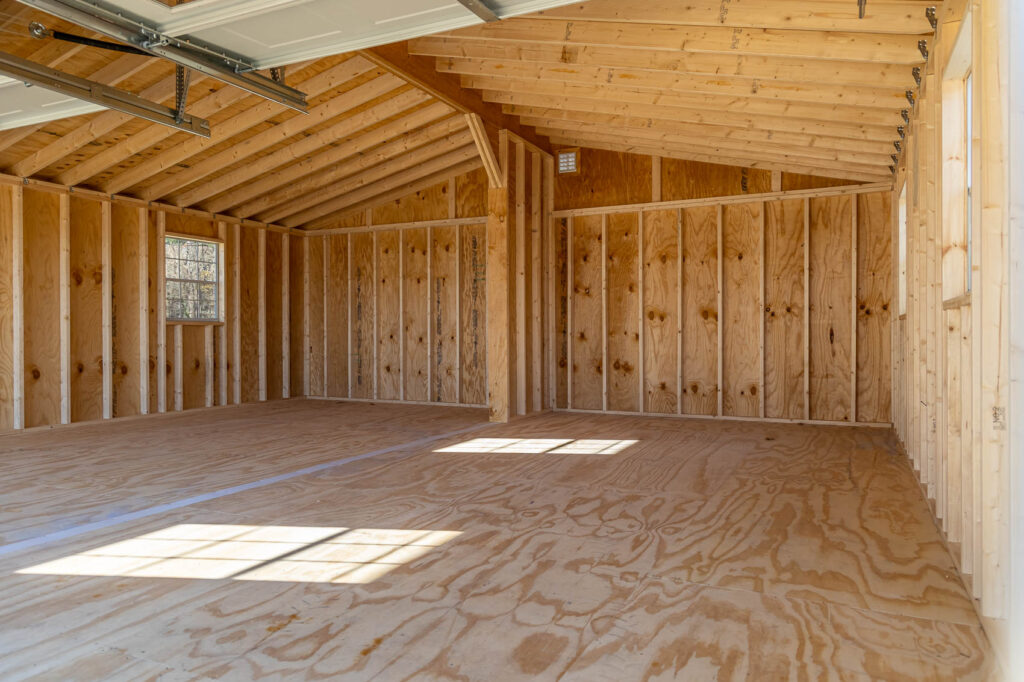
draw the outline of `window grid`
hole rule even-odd
[[[220,321],[219,301],[220,245],[215,242],[177,237],[165,237],[166,318],[172,321]]]

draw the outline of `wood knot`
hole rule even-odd
[[[39,369],[37,367],[33,367],[31,371],[32,378],[36,380],[37,380],[41,377],[41,373]]]
[[[752,385],[749,390],[750,395],[755,396],[757,395],[757,387],[756,385]]]
[[[690,389],[691,393],[696,394],[697,394],[699,389],[698,385],[695,383],[690,385]]]
[[[200,369],[201,364],[199,360],[198,359],[194,359],[194,369],[196,370]]]
[[[664,253],[660,256],[660,260],[662,264],[668,263],[667,262],[667,257]]]
[[[80,286],[83,282],[83,278],[81,272],[77,269],[73,269],[71,275],[71,276],[76,286]]]
[[[84,372],[84,367],[83,363],[77,363],[76,368],[77,372],[81,374],[82,373]]]
[[[741,253],[740,252],[737,256],[738,261],[743,259],[743,254]]]
[[[120,366],[120,373],[123,375],[127,375],[128,371],[128,367],[126,365],[122,363]]]
[[[98,284],[102,284],[102,270],[94,270],[92,276],[94,283]]]

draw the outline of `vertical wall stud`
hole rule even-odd
[[[601,217],[601,285],[602,307],[601,317],[602,325],[602,361],[601,365],[602,383],[602,411],[608,411],[608,319],[607,270],[607,220],[608,216],[605,212]]]
[[[644,304],[644,274],[643,270],[644,260],[644,213],[641,209],[638,213],[638,232],[637,236],[638,248],[637,252],[638,256],[637,268],[638,282],[638,376],[639,404],[638,411],[642,413],[646,411],[645,363]]]
[[[102,366],[103,370],[102,389],[102,413],[103,419],[111,419],[113,415],[113,374],[114,370],[112,362],[112,304],[111,231],[112,209],[110,201],[104,199],[101,203],[101,261],[102,281],[101,285],[102,297],[101,313],[102,317]]]
[[[217,404],[222,405],[228,405],[228,373],[226,297],[226,271],[224,254],[227,240],[227,226],[225,222],[218,220],[217,227],[218,237],[221,241],[219,256],[219,269],[218,278],[220,283],[218,303],[219,317],[225,324],[218,325],[216,329],[216,348],[215,363],[217,370],[217,385],[218,389]]]
[[[59,198],[59,224],[60,256],[59,260],[60,274],[59,288],[60,322],[60,418],[63,425],[71,422],[71,376],[70,365],[71,361],[70,338],[70,193],[60,193]]]
[[[677,373],[676,380],[677,414],[683,414],[683,371],[684,351],[683,322],[684,318],[683,261],[684,246],[683,241],[683,209],[676,209],[677,250],[677,275],[678,279],[676,308],[677,312]]]
[[[759,283],[760,300],[759,313],[759,346],[760,368],[759,404],[759,415],[762,419],[765,415],[766,385],[765,334],[765,307],[766,303],[765,280],[765,267],[766,247],[765,232],[767,203],[762,201],[761,205],[759,230],[760,234]]]
[[[567,364],[566,368],[567,380],[567,409],[573,409],[573,385],[574,361],[573,344],[574,340],[573,319],[574,290],[575,286],[574,277],[574,250],[573,246],[574,234],[574,218],[570,215],[567,220],[567,244],[566,248],[567,254],[567,322],[566,332],[567,340]]]
[[[435,338],[437,333],[435,321],[436,312],[431,302],[433,298],[434,285],[433,276],[433,258],[434,254],[433,241],[433,227],[426,227],[427,237],[426,241],[427,245],[426,264],[427,273],[425,290],[427,317],[427,369],[428,401],[440,400],[439,390],[435,392],[434,380]],[[449,195],[449,208],[451,208],[451,199]],[[448,187],[452,187],[451,180]]]
[[[405,248],[405,229],[398,229],[399,244],[398,248],[399,254],[399,271],[398,275],[399,297],[398,309],[399,323],[399,399],[404,401],[405,395],[406,360],[405,353],[405,335],[406,325],[404,305],[404,293],[405,287],[404,278]]]
[[[23,186],[19,185],[12,190],[12,284],[13,378],[13,426],[16,430],[25,428],[24,335],[24,241]]]
[[[463,402],[462,379],[462,348],[461,341],[462,313],[461,309],[462,289],[462,274],[461,270],[462,250],[461,232],[463,227],[458,224],[455,228],[456,239],[455,246],[456,257],[455,262],[455,284],[457,292],[455,298],[455,330],[456,334],[455,341],[455,356],[454,363],[455,367],[456,401],[459,405]]]
[[[145,415],[150,414],[150,402],[149,398],[150,386],[149,357],[150,352],[149,335],[150,330],[149,277],[149,238],[148,209],[140,206],[137,210],[138,238],[139,251],[140,255],[137,286],[139,293],[139,359],[140,375],[139,379],[140,401],[140,414]],[[223,283],[223,275],[219,279]]]
[[[214,405],[215,395],[215,371],[214,326],[210,325],[204,325],[204,350],[205,372],[205,407],[211,407]]]
[[[288,399],[291,395],[290,383],[291,379],[290,372],[290,331],[291,327],[290,322],[291,311],[290,294],[290,249],[291,237],[289,233],[283,233],[282,237],[281,266],[281,304],[282,308],[281,321],[282,382],[282,399]]]
[[[174,411],[183,411],[183,327],[180,323],[173,326],[174,359],[173,378],[174,404]]]
[[[515,208],[515,289],[515,329],[516,345],[515,356],[516,414],[527,414],[527,372],[529,362],[527,356],[528,322],[526,294],[527,271],[529,266],[526,248],[528,232],[526,228],[526,154],[525,145],[521,141],[515,143]]]
[[[723,299],[723,208],[722,204],[717,204],[717,283],[716,287],[717,299],[717,416],[723,416],[723,371],[724,367],[723,356],[723,322],[724,318]]]
[[[328,338],[328,306],[329,238],[325,234],[322,238],[322,245],[321,249],[322,257],[321,267],[322,271],[321,281],[322,289],[321,297],[322,303],[322,337],[321,341],[322,347],[321,380],[323,397],[328,397],[328,386],[327,373],[329,349]]]
[[[166,268],[165,264],[166,248],[165,240],[166,232],[166,214],[162,211],[157,211],[156,250],[156,273],[157,277],[156,292],[157,317],[156,321],[157,355],[157,411],[162,413],[167,411],[167,350],[166,327],[166,284],[165,280]]]
[[[852,208],[851,243],[851,326],[850,381],[851,405],[850,422],[857,422],[857,358],[858,354],[857,345],[858,299],[858,278],[857,274],[858,266],[858,195],[851,196]]]
[[[810,290],[810,199],[804,199],[803,206],[803,252],[804,257],[803,266],[803,413],[804,419],[810,419]]]
[[[547,266],[545,270],[547,302],[544,306],[548,336],[546,350],[548,373],[548,392],[546,408],[553,409],[557,408],[557,341],[556,326],[558,303],[558,296],[556,292],[556,277],[555,272],[557,257],[558,241],[555,236],[554,221],[551,215],[553,208],[553,195],[554,161],[552,156],[544,156],[544,201],[543,218],[546,236],[545,240],[546,258]]]
[[[352,267],[352,236],[350,232],[346,237],[346,253],[347,257],[346,270],[346,296],[347,346],[348,351],[347,366],[347,396],[352,397],[353,379],[353,332],[352,324],[353,320],[352,307],[353,274]]]
[[[532,378],[531,404],[529,410],[538,411],[542,409],[543,372],[544,368],[543,357],[542,311],[541,307],[542,295],[541,272],[543,263],[541,251],[542,245],[542,197],[541,158],[539,153],[531,151],[531,225],[530,234],[531,256],[529,260],[531,287],[530,313],[528,319],[531,336],[529,367]]]
[[[240,238],[241,224],[234,224],[232,228],[233,252],[231,267],[231,278],[234,283],[231,316],[231,322],[233,330],[233,346],[232,350],[233,362],[233,401],[236,405],[241,403],[241,280],[240,257],[241,242]]]
[[[258,400],[267,401],[267,375],[268,371],[267,342],[266,257],[266,230],[260,227],[257,231],[258,237],[258,274],[257,279],[258,321]]]
[[[659,156],[652,156],[652,202],[658,202],[662,201],[662,158]]]
[[[303,396],[311,396],[311,350],[310,285],[310,264],[309,241],[312,237],[304,235],[302,240],[303,256],[303,300],[304,304],[303,327]]]
[[[373,298],[374,302],[373,311],[373,395],[374,399],[378,398],[379,385],[378,376],[379,311],[378,262],[378,235],[377,231],[373,231]],[[369,211],[367,211],[367,217],[370,218]]]

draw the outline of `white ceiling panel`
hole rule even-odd
[[[167,34],[189,37],[221,48],[252,61],[260,68],[267,68],[413,38],[481,23],[481,19],[455,0],[197,0],[172,7],[150,0],[100,0],[98,4],[124,12]],[[502,18],[569,4],[575,0],[489,0],[488,5]]]
[[[50,90],[34,86],[27,86],[20,81],[0,76],[0,130],[4,130],[94,112],[102,109],[102,107]]]
[[[279,66],[418,37],[481,23],[481,19],[455,0],[198,0],[171,7],[155,0],[96,0],[96,4],[119,11],[169,35],[186,36],[219,48],[252,62],[259,68]],[[22,83],[1,79],[0,84],[0,130],[92,112],[101,108],[39,87],[26,88]],[[502,18],[569,4],[578,0],[487,0],[490,7]]]

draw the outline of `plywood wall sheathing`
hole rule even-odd
[[[568,307],[571,409],[742,418],[851,422],[855,386],[863,414],[859,422],[877,424],[889,421],[890,369],[878,353],[888,348],[889,320],[872,312],[876,307],[888,312],[891,261],[888,230],[889,203],[886,194],[855,189],[845,194],[822,189],[823,194],[806,200],[780,192],[776,201],[696,200],[674,209],[675,202],[609,207],[606,214],[595,208],[571,211],[561,220],[570,236],[568,273],[571,284],[564,289]],[[859,362],[855,374],[851,361],[855,351]]]

